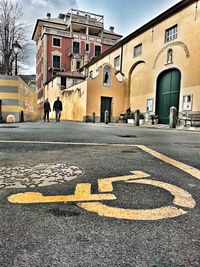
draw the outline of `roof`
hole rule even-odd
[[[22,80],[28,85],[30,81],[32,81],[36,79],[36,75],[34,74],[30,75],[19,75]]]
[[[67,25],[65,21],[63,19],[57,18],[43,18],[41,19],[37,19],[36,25],[35,26],[34,31],[32,35],[32,40],[34,40],[34,38],[36,31],[37,28],[39,23],[41,22],[46,23],[44,22],[49,23],[56,24],[64,26],[62,25],[66,26]],[[104,28],[104,33],[107,34],[109,34],[121,37],[123,36],[114,32],[112,32],[108,30],[105,30]]]
[[[45,85],[49,83],[51,81],[57,77],[63,77],[70,78],[85,79],[85,77],[82,73],[78,72],[74,72],[69,71],[65,72],[58,72],[45,83]]]
[[[103,32],[106,34],[113,35],[121,37],[123,37],[123,35],[118,34],[113,31],[112,33],[110,30],[103,29],[105,30]]]
[[[107,50],[103,53],[96,57],[87,64],[81,68],[82,71],[84,67],[87,68],[92,65],[99,61],[101,59],[108,55],[112,52],[116,50],[124,45],[136,37],[140,35],[166,19],[174,15],[182,10],[187,7],[191,5],[197,1],[195,0],[182,0],[156,17],[141,27],[124,38],[116,44]]]

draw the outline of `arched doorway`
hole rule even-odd
[[[180,86],[181,74],[179,70],[177,69],[171,69],[163,72],[158,76],[157,83],[156,107],[156,113],[159,117],[159,123],[166,124],[170,123],[169,122],[169,117],[170,109],[173,105],[174,106],[179,110],[179,104]]]

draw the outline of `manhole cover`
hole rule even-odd
[[[84,170],[76,166],[69,166],[65,164],[37,164],[39,165],[31,166],[7,167],[0,167],[0,188],[30,188],[47,186],[56,184],[60,184],[64,182],[69,181],[78,177],[83,174]]]

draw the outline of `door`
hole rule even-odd
[[[166,124],[170,123],[169,122],[169,117],[170,109],[173,105],[174,106],[179,110],[179,104],[180,86],[180,82],[181,76],[180,71],[176,69],[171,69],[173,70],[168,70],[161,73],[158,78],[157,81],[157,86],[156,107],[156,113],[159,117],[159,123]]]
[[[111,117],[112,105],[112,98],[110,97],[101,97],[101,120],[99,121],[104,122],[105,122],[105,112],[106,110],[109,111],[109,122],[111,121]]]

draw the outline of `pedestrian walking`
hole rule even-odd
[[[50,104],[48,100],[48,98],[47,98],[44,103],[44,122],[46,122],[46,119],[49,123],[49,112],[51,112],[51,109]]]
[[[61,113],[62,109],[62,103],[59,98],[58,96],[57,99],[54,103],[53,107],[53,111],[55,111],[56,121],[56,122],[60,122]]]

